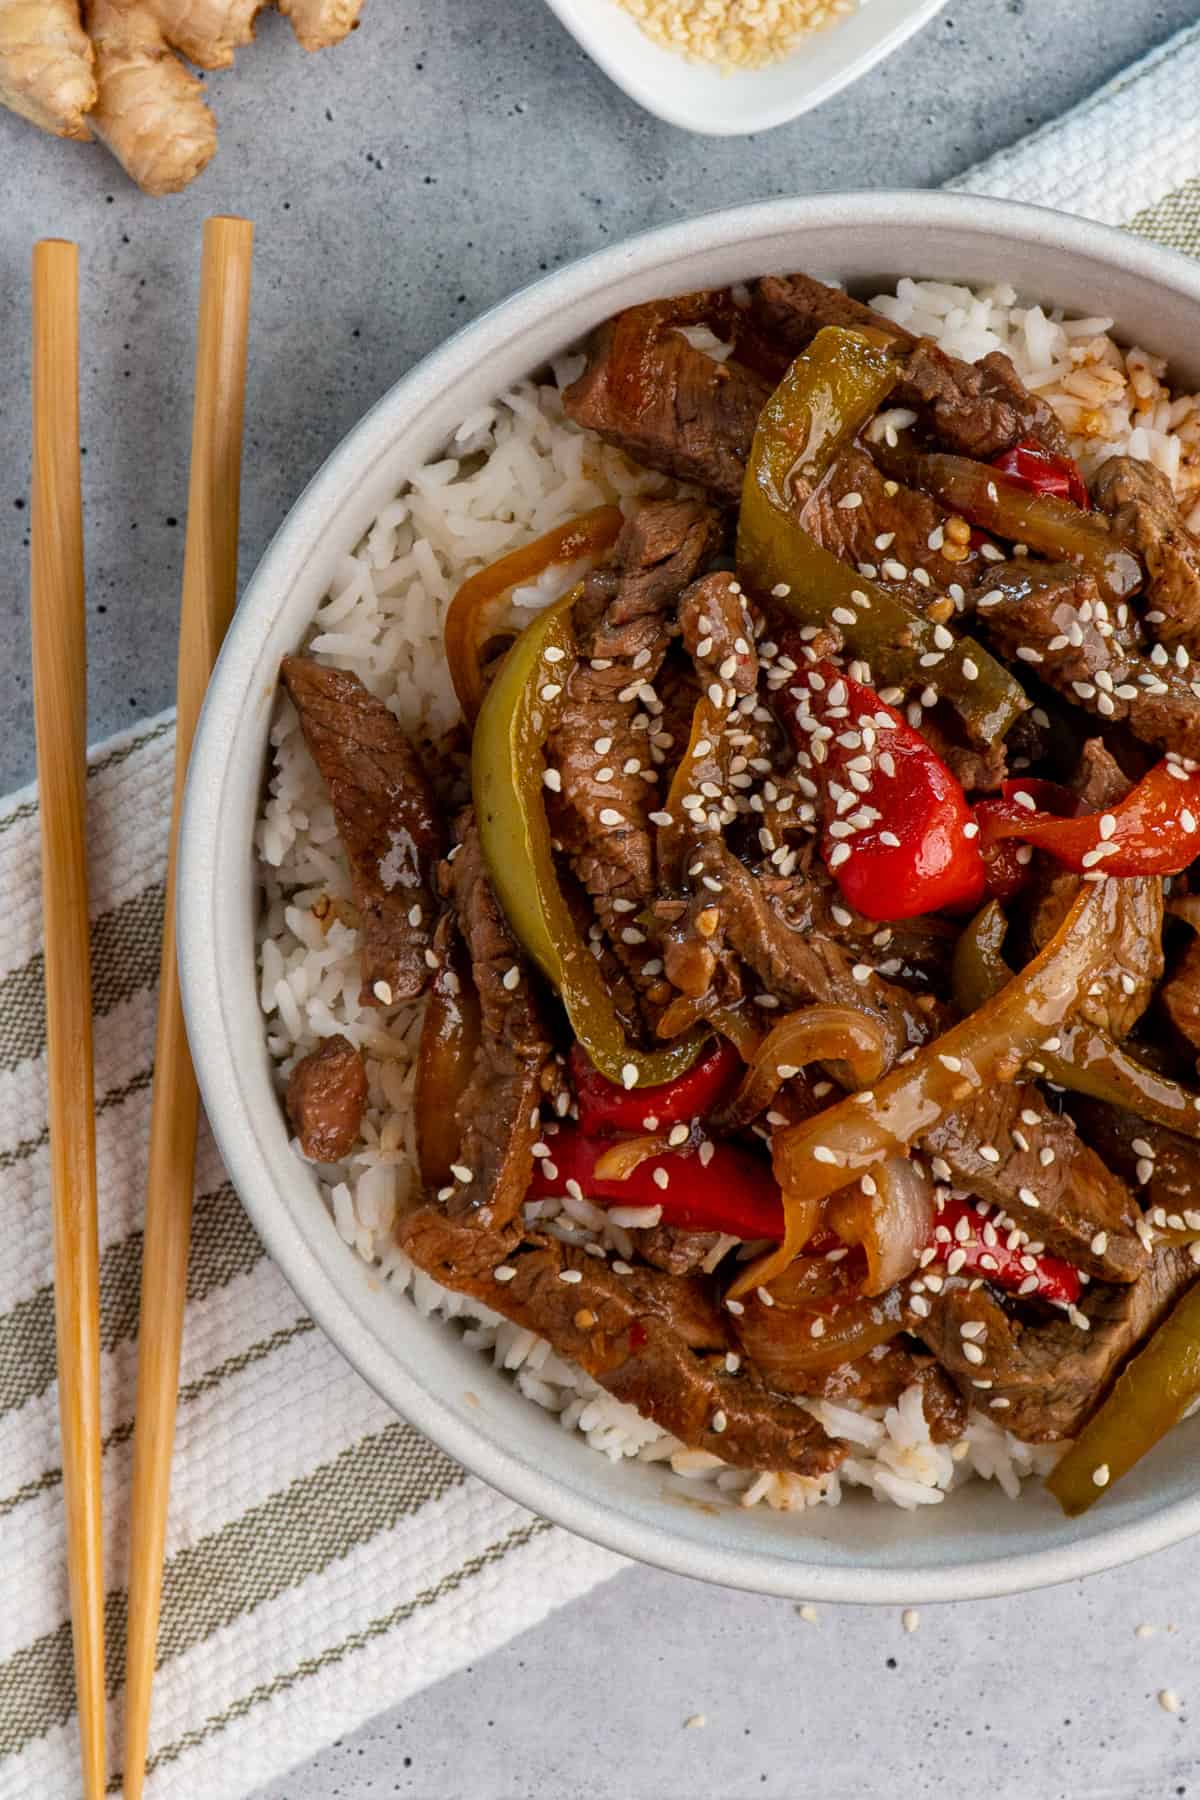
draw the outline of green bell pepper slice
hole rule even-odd
[[[984,745],[1001,738],[1028,703],[1018,681],[972,638],[957,636],[947,649],[943,629],[905,604],[897,595],[825,550],[802,526],[790,485],[798,475],[810,487],[822,480],[838,454],[880,406],[901,372],[895,349],[860,332],[832,326],[821,329],[805,352],[795,359],[760,415],[744,479],[735,558],[743,581],[804,625],[829,626],[840,631],[851,655],[869,662],[874,685],[895,685],[907,690],[932,682],[957,711],[972,740]]]
[[[1106,1400],[1084,1427],[1045,1482],[1068,1517],[1078,1517],[1158,1443],[1176,1424],[1200,1394],[1200,1287],[1190,1287],[1140,1351],[1126,1365]]]
[[[1063,1088],[1123,1109],[1193,1139],[1200,1138],[1200,1096],[1137,1060],[1106,1031],[1081,1019],[1060,1026],[1055,1033],[1059,1040],[1058,1051],[1037,1050],[1037,1060],[1046,1079]],[[981,909],[958,939],[952,967],[952,984],[957,1005],[965,1012],[975,1011],[1012,979],[1012,973],[1001,952],[1008,925],[1002,909],[994,900]]]
[[[599,966],[575,924],[556,871],[544,801],[545,746],[560,717],[570,672],[578,657],[573,621],[577,587],[532,620],[509,649],[483,700],[473,734],[471,783],[482,852],[497,898],[518,941],[561,998],[576,1038],[601,1073],[627,1088],[655,1086],[677,1078],[695,1062],[710,1035],[702,1027],[659,1049],[644,1051],[629,1042]]]

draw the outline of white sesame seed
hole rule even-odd
[[[962,1071],[962,1060],[956,1056],[939,1052],[938,1059],[942,1066],[954,1074]]]
[[[374,982],[372,991],[377,999],[385,1006],[391,1006],[393,999],[393,990],[386,981],[381,980]]]
[[[473,1171],[467,1166],[460,1164],[451,1165],[451,1172],[458,1182],[465,1185],[473,1181]]]
[[[992,1164],[998,1164],[1001,1160],[1001,1154],[993,1145],[979,1145],[979,1153],[984,1160]]]
[[[819,1144],[813,1147],[813,1159],[827,1165],[835,1165],[840,1161],[836,1152],[827,1146]]]
[[[552,792],[560,792],[562,788],[562,780],[560,772],[553,768],[547,768],[543,774],[543,784]]]
[[[888,847],[899,848],[901,842],[898,836],[894,833],[890,831],[882,831],[879,835],[879,841]]]
[[[978,1345],[969,1341],[963,1341],[961,1347],[964,1358],[970,1363],[977,1366],[982,1364],[985,1359],[985,1351]]]
[[[666,1189],[669,1185],[669,1173],[666,1169],[658,1168],[653,1171],[652,1178],[655,1184],[661,1189]]]
[[[577,1284],[581,1282],[583,1278],[580,1271],[573,1269],[564,1269],[559,1272],[558,1278],[562,1283],[570,1285]]]
[[[626,1090],[631,1090],[637,1085],[638,1071],[636,1066],[631,1062],[622,1066],[621,1073],[622,1084]]]
[[[839,508],[846,510],[852,510],[862,505],[862,494],[855,489],[844,494],[836,503]]]
[[[1177,1694],[1172,1689],[1164,1689],[1159,1691],[1157,1698],[1162,1709],[1168,1713],[1175,1714],[1179,1712],[1181,1703]]]
[[[599,820],[603,825],[614,826],[622,824],[622,816],[619,811],[612,808],[602,808],[599,814]]]
[[[828,866],[833,869],[839,866],[849,858],[851,851],[848,845],[841,843],[834,846],[828,858]],[[891,834],[880,834],[885,839]]]

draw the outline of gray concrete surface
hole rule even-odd
[[[656,1572],[632,1569],[476,1666],[416,1697],[258,1794],[254,1800],[781,1800],[1185,1800],[1200,1793],[1197,1552],[1188,1545],[1123,1571],[1034,1596],[920,1610],[916,1632],[905,1632],[900,1609],[818,1608],[809,1624],[791,1604],[722,1591]],[[1158,1695],[1176,1693],[1180,1712],[1165,1712]]]
[[[1059,113],[1198,13],[1197,0],[957,0],[900,54],[815,115],[760,138],[725,143],[691,138],[644,116],[604,80],[536,0],[369,0],[364,30],[337,54],[305,62],[275,19],[233,74],[210,79],[223,145],[213,169],[184,197],[153,203],[134,193],[101,149],[54,143],[0,113],[0,793],[30,777],[33,762],[26,600],[28,461],[28,251],[39,234],[73,236],[83,247],[83,431],[88,532],[92,736],[97,739],[171,700],[200,219],[217,210],[247,211],[259,222],[241,552],[247,573],[303,482],[374,397],[445,333],[538,272],[633,230],[728,201],[839,187],[936,184]],[[553,1800],[582,1790],[596,1800],[751,1797],[943,1794],[964,1784],[1007,1800],[1167,1800],[1200,1792],[1190,1721],[1200,1617],[1195,1551],[1184,1548],[1122,1572],[1039,1597],[926,1611],[916,1635],[904,1634],[898,1614],[823,1608],[810,1626],[791,1607],[635,1569],[482,1664],[420,1696],[261,1794],[257,1800],[359,1800],[396,1794],[431,1800]],[[1183,1696],[1178,1716],[1157,1705],[1163,1687]]]

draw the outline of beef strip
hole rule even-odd
[[[1009,745],[1006,739],[997,739],[983,746],[968,746],[956,741],[951,734],[953,719],[950,709],[939,707],[923,713],[917,729],[920,735],[946,764],[968,793],[996,793],[1009,774]]]
[[[515,1224],[505,1233],[451,1220],[427,1205],[400,1222],[400,1243],[412,1260],[443,1284],[476,1297],[512,1321],[547,1338],[559,1354],[578,1363],[606,1389],[690,1447],[707,1451],[736,1466],[818,1475],[838,1466],[847,1448],[828,1438],[816,1421],[793,1401],[768,1391],[748,1364],[732,1374],[726,1367],[725,1327],[696,1281],[637,1268],[620,1276],[604,1261],[554,1239],[532,1234],[522,1240]],[[498,1282],[494,1270],[512,1269],[512,1277]]]
[[[1200,651],[1200,542],[1186,527],[1168,478],[1148,462],[1124,455],[1107,459],[1093,479],[1092,490],[1096,505],[1113,519],[1115,533],[1121,541],[1145,563],[1148,579],[1145,601],[1155,637],[1166,644],[1184,643],[1191,652]]]
[[[1099,1155],[1136,1188],[1147,1214],[1161,1208],[1170,1219],[1200,1212],[1200,1142],[1142,1119],[1139,1115],[1093,1100],[1072,1098],[1072,1109],[1081,1131]]]
[[[297,1063],[289,1078],[286,1096],[287,1112],[306,1158],[323,1163],[338,1162],[349,1154],[357,1142],[368,1095],[368,1082],[361,1051],[340,1033],[326,1039]]]
[[[803,526],[826,550],[852,565],[873,568],[886,586],[919,611],[943,620],[952,616],[955,607],[942,591],[952,582],[969,586],[981,564],[977,551],[969,550],[963,561],[949,560],[942,555],[943,548],[957,548],[943,537],[947,514],[931,497],[890,480],[864,450],[855,444],[844,450],[815,491],[796,488]],[[907,578],[898,578],[883,565],[895,563],[908,572]],[[857,494],[859,503],[846,506],[844,500]]]
[[[951,1443],[962,1437],[967,1424],[967,1408],[949,1376],[935,1361],[914,1354],[896,1340],[875,1347],[859,1359],[819,1373],[797,1376],[795,1391],[812,1398],[821,1398],[840,1403],[855,1401],[865,1405],[894,1406],[914,1381],[921,1389],[923,1409],[934,1443]],[[786,1384],[775,1377],[775,1385],[787,1392]]]
[[[684,646],[693,661],[696,695],[717,689],[726,700],[754,694],[758,686],[759,667],[754,625],[739,583],[732,573],[716,572],[701,577],[686,589],[678,604],[678,619]],[[687,813],[688,829],[721,832],[736,816],[728,790],[731,779],[747,767],[747,751],[741,747],[736,764],[722,724],[697,743],[690,765],[689,788],[694,795],[719,796]],[[677,892],[683,884],[688,839],[681,827],[686,821],[667,812],[668,823],[659,822],[656,853],[660,891]],[[677,739],[672,762],[691,746],[692,718],[683,729],[682,723],[671,735]],[[744,726],[741,714],[733,714],[731,722]],[[666,812],[666,794],[656,803]]]
[[[1200,937],[1193,934],[1159,990],[1158,998],[1173,1027],[1193,1049],[1200,1049]]]
[[[597,918],[620,954],[629,914],[645,904],[654,892],[653,830],[648,815],[657,805],[654,783],[644,778],[651,771],[647,734],[633,729],[640,683],[652,681],[671,638],[675,602],[720,541],[717,513],[699,501],[687,500],[648,503],[625,525],[615,547],[612,566],[589,575],[575,613],[581,658],[569,676],[563,711],[549,742],[549,761],[562,780],[551,810],[552,828],[595,907]]]
[[[655,1227],[639,1229],[634,1238],[637,1255],[652,1267],[672,1275],[692,1275],[701,1271],[706,1260],[721,1241],[721,1233],[698,1231],[661,1224]]]
[[[707,949],[716,959],[727,946],[751,968],[764,989],[786,1006],[816,1002],[854,1007],[872,1013],[884,1028],[888,1064],[911,1045],[925,1041],[933,1028],[933,1008],[930,996],[913,996],[874,973],[861,982],[852,973],[854,959],[837,943],[820,932],[793,930],[772,906],[759,880],[717,838],[700,843],[690,864],[701,883],[690,908],[690,926],[702,936]],[[702,914],[717,915],[710,931]],[[704,877],[719,884],[715,890],[703,884]]]
[[[1158,877],[1125,878],[1116,884],[1111,936],[1112,955],[1108,968],[1091,983],[1078,1008],[1077,1018],[1120,1039],[1130,1031],[1147,1008],[1163,972],[1163,883]],[[1036,854],[1034,896],[1028,927],[1031,949],[1036,953],[1054,936],[1078,892],[1081,878],[1061,866],[1048,852]],[[1086,741],[1070,786],[1088,808],[1098,812],[1118,805],[1132,785],[1099,738]]]
[[[685,646],[694,663],[699,681],[705,687],[716,678],[731,685],[739,697],[754,693],[758,683],[759,669],[754,626],[742,588],[732,573],[716,572],[699,578],[686,589],[678,604],[678,621]]]
[[[373,696],[356,676],[293,654],[282,661],[282,679],[298,711],[305,739],[328,789],[339,835],[348,860],[361,929],[362,1004],[379,1005],[415,998],[424,989],[434,913],[430,887],[433,868],[445,841],[439,814],[417,753],[384,703]]]
[[[1105,722],[1125,721],[1139,741],[1192,758],[1200,758],[1200,689],[1160,650],[1161,664],[1143,653],[1143,642],[1125,607],[1110,608],[1100,598],[1093,578],[1071,567],[1023,559],[991,566],[977,585],[978,616],[994,646],[1008,659],[1033,664],[1042,681]]]
[[[993,1415],[1018,1437],[1031,1442],[1048,1442],[1073,1437],[1102,1400],[1127,1356],[1149,1335],[1199,1273],[1186,1249],[1161,1246],[1134,1282],[1123,1286],[1095,1284],[1080,1307],[1090,1326],[1083,1330],[1066,1318],[1028,1325],[1008,1312],[987,1288],[947,1284],[920,1329],[921,1336],[952,1376],[969,1402],[980,1403],[979,1382],[991,1384],[983,1391]],[[985,1352],[982,1363],[972,1363],[963,1351],[973,1343]],[[983,1334],[964,1340],[962,1327],[972,1322],[983,1326]]]
[[[945,1118],[922,1138],[922,1149],[934,1158],[934,1173],[999,1208],[1051,1251],[1097,1278],[1114,1282],[1131,1282],[1146,1263],[1146,1252],[1135,1230],[1140,1214],[1129,1189],[1077,1135],[1070,1120],[1052,1111],[1034,1084],[1021,1083],[988,1089],[967,1107]]]
[[[766,381],[733,359],[720,363],[690,343],[679,327],[706,322],[713,312],[714,296],[701,294],[629,308],[601,326],[592,340],[587,368],[563,395],[566,415],[646,465],[701,486],[726,503],[737,502],[758,416],[771,389]]]
[[[753,313],[760,330],[783,344],[791,357],[797,354],[825,324],[883,331],[895,342],[912,347],[903,375],[893,394],[894,403],[918,409],[934,433],[950,450],[987,461],[1028,436],[1056,454],[1065,454],[1068,448],[1061,426],[1046,402],[1028,393],[1007,356],[994,351],[975,365],[947,355],[928,339],[921,339],[843,292],[802,274],[761,278],[752,288]]]
[[[455,1218],[466,1216],[496,1231],[519,1213],[532,1173],[532,1147],[539,1135],[539,1109],[553,1050],[532,970],[517,946],[488,878],[472,813],[468,810],[459,821],[460,844],[439,872],[444,893],[452,900],[479,998],[482,1030],[470,1077],[456,1108],[460,1137],[456,1181],[446,1197],[447,1211]],[[514,967],[520,975],[515,988],[504,984]]]

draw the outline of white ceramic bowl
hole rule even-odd
[[[803,40],[791,54],[760,69],[723,72],[715,66],[686,59],[657,45],[613,0],[548,0],[549,6],[608,76],[641,106],[672,124],[705,135],[726,136],[760,132],[800,116],[848,86],[893,52],[941,9],[946,0],[865,0],[856,13]]]
[[[1007,280],[1029,295],[1090,314],[1113,314],[1121,334],[1169,357],[1178,380],[1200,386],[1200,267],[1119,232],[1037,209],[947,194],[894,193],[784,200],[702,217],[614,246],[543,279],[468,327],[395,385],[337,449],[294,506],[247,588],[208,695],[189,775],[182,831],[180,961],[191,1043],[209,1117],[233,1180],[262,1238],[317,1321],[380,1394],[456,1459],[533,1510],[614,1549],[682,1573],[785,1596],[880,1602],[968,1598],[1059,1581],[1130,1559],[1200,1530],[1200,1496],[1194,1464],[1200,1420],[1178,1431],[1082,1521],[1067,1522],[1035,1482],[1017,1504],[980,1482],[942,1504],[910,1515],[861,1496],[799,1517],[690,1501],[653,1465],[611,1464],[528,1400],[442,1322],[425,1319],[381,1282],[338,1237],[311,1173],[294,1158],[269,1071],[254,965],[255,877],[251,842],[281,656],[296,646],[342,555],[413,468],[441,447],[461,418],[624,304],[789,268],[836,274],[869,291],[905,272],[970,281]]]

